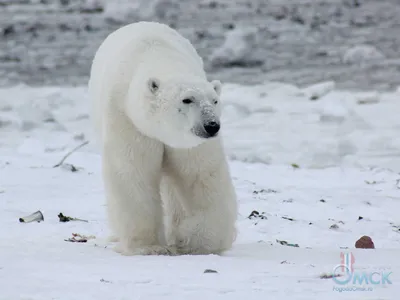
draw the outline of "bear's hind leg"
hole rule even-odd
[[[177,235],[177,244],[178,252],[182,254],[219,254],[231,248],[237,234],[235,225],[237,216],[237,211],[236,194],[227,174],[224,170],[215,173],[215,178],[222,178],[227,180],[210,180],[210,175],[198,176],[192,185],[190,190],[184,200],[184,205],[187,209],[188,215],[180,222]]]
[[[176,246],[179,254],[203,255],[214,254],[219,254],[231,248],[232,244],[236,237],[236,229],[233,220],[229,218],[225,219],[224,213],[219,213],[213,209],[205,211],[199,212],[184,219],[180,224],[177,236],[177,242]]]

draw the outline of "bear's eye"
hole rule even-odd
[[[218,104],[218,101],[216,100],[214,100],[214,104]]]
[[[189,104],[193,102],[193,100],[191,99],[184,99],[181,101],[185,104]]]

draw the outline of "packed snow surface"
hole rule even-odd
[[[395,300],[400,291],[400,218],[400,180],[399,93],[385,94],[372,91],[355,94],[336,90],[334,82],[323,82],[303,89],[283,83],[268,82],[255,86],[223,85],[223,134],[239,204],[238,226],[239,236],[232,249],[223,255],[166,257],[162,256],[125,257],[114,252],[112,243],[107,242],[108,231],[99,155],[91,135],[86,87],[37,87],[17,86],[0,90],[0,300],[143,299],[202,299],[336,300],[340,299]],[[342,273],[334,269],[341,261],[341,252],[353,254],[355,274],[374,274],[375,280],[391,272],[385,284],[357,283],[339,284],[331,278],[324,279],[322,275]],[[363,235],[371,236],[376,249],[354,249],[355,242]],[[39,210],[43,213],[44,222],[20,223],[18,219]],[[70,155],[60,167],[54,167],[66,153],[86,140],[91,143]],[[95,237],[84,243],[70,242],[73,233]],[[58,222],[58,213],[88,221]]]

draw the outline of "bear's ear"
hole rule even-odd
[[[159,80],[154,78],[150,78],[148,81],[148,87],[150,91],[154,94],[159,90],[160,85]]]
[[[222,86],[221,82],[218,80],[214,80],[210,83],[212,84],[214,89],[218,95],[219,97],[221,93]]]

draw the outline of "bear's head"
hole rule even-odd
[[[129,105],[130,115],[133,122],[143,134],[158,140],[171,147],[176,148],[191,148],[211,139],[218,137],[220,127],[221,107],[220,103],[221,85],[221,81],[215,80],[210,82],[201,78],[186,78],[180,77],[176,78],[161,79],[154,77],[140,80],[142,85],[140,91],[140,96],[135,98]]]

